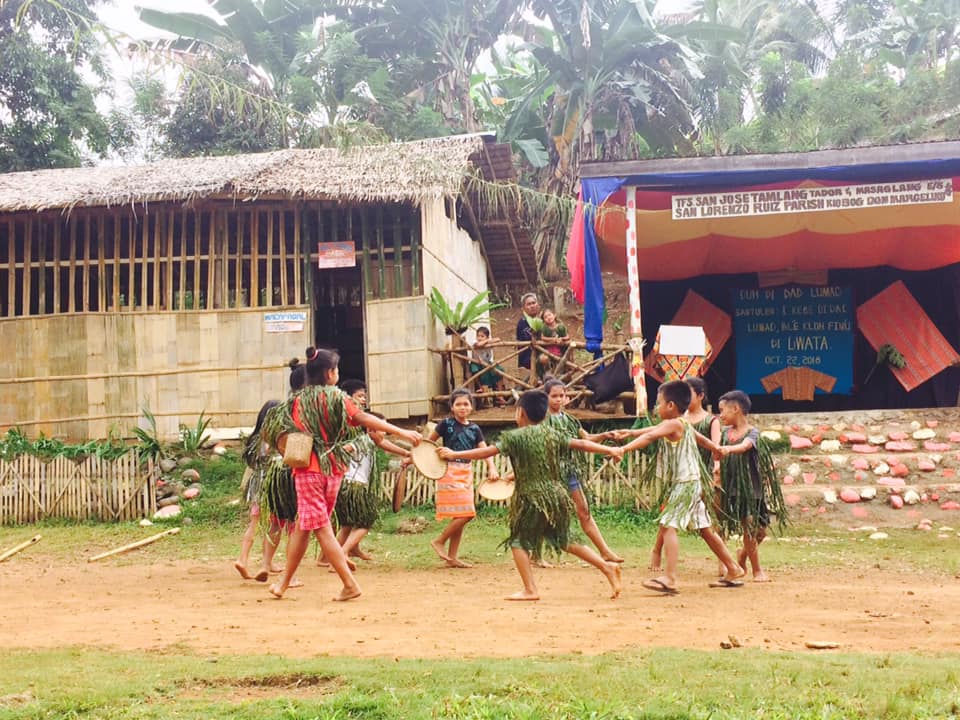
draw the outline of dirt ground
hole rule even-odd
[[[468,570],[363,568],[358,576],[364,590],[363,598],[344,604],[329,601],[339,587],[335,577],[317,566],[302,569],[306,585],[279,601],[271,599],[264,585],[240,580],[229,563],[97,564],[51,564],[35,557],[0,564],[0,649],[77,646],[218,654],[342,655],[364,657],[514,657],[559,653],[598,653],[656,646],[712,650],[733,634],[744,647],[802,650],[806,641],[834,641],[842,651],[957,651],[958,643],[953,609],[960,606],[960,580],[944,574],[902,573],[865,566],[858,570],[779,571],[770,584],[751,584],[735,589],[708,589],[712,564],[705,558],[686,558],[678,596],[660,596],[641,587],[646,570],[626,566],[622,598],[609,601],[606,583],[596,571],[573,562],[536,572],[543,600],[535,603],[510,603],[500,598],[519,587],[511,564],[484,565]]]

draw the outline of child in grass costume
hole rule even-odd
[[[660,386],[657,398],[657,413],[661,420],[657,425],[645,429],[619,431],[618,437],[635,436],[633,440],[623,447],[625,452],[643,448],[659,440],[654,472],[671,488],[658,522],[663,529],[663,546],[667,566],[662,574],[644,581],[643,586],[662,593],[673,594],[677,592],[677,571],[679,548],[678,531],[682,529],[698,532],[726,569],[725,575],[714,585],[720,587],[737,587],[744,584],[739,580],[745,573],[735,562],[719,535],[712,528],[712,521],[709,515],[711,478],[700,457],[698,446],[708,448],[715,453],[719,452],[719,446],[696,432],[682,416],[689,406],[692,392],[689,386],[682,381],[671,381]]]
[[[510,547],[514,561],[523,583],[523,589],[505,599],[531,601],[540,599],[533,577],[531,557],[539,556],[545,543],[556,550],[565,550],[600,570],[611,585],[613,598],[618,597],[621,589],[619,565],[605,560],[590,547],[570,539],[570,518],[574,507],[566,490],[558,481],[561,473],[560,453],[569,448],[622,457],[620,448],[602,446],[587,440],[567,438],[542,422],[547,414],[548,398],[541,390],[531,390],[523,393],[517,403],[516,418],[518,429],[503,433],[495,446],[463,451],[455,451],[445,447],[437,449],[441,457],[450,460],[462,459],[469,460],[490,458],[501,453],[510,459],[516,485],[509,511],[510,535],[503,544]]]
[[[769,578],[761,567],[759,559],[759,546],[765,538],[772,514],[781,526],[786,521],[786,509],[770,450],[757,429],[749,423],[748,417],[751,407],[749,396],[742,391],[734,390],[723,395],[719,400],[721,422],[724,426],[721,442],[721,476],[722,498],[720,520],[729,533],[742,533],[743,546],[738,553],[738,563],[745,568],[749,559],[755,582],[767,582]]]
[[[561,453],[561,481],[567,489],[573,502],[580,526],[605,560],[620,563],[624,560],[608,546],[591,513],[586,494],[585,482],[591,472],[586,454],[563,449]],[[578,419],[563,411],[567,397],[565,384],[556,378],[545,381],[543,388],[548,397],[548,412],[545,423],[568,438],[580,438],[596,442],[613,438],[611,433],[590,434],[585,431]]]
[[[349,600],[359,596],[361,591],[352,574],[350,564],[332,531],[331,520],[344,472],[349,463],[348,442],[355,437],[353,429],[359,426],[403,436],[415,445],[421,440],[420,433],[401,429],[361,410],[335,385],[339,379],[339,355],[335,352],[310,347],[307,352],[306,370],[308,385],[291,399],[275,408],[269,415],[263,431],[264,439],[275,446],[282,435],[291,432],[306,432],[313,436],[313,450],[308,468],[294,468],[298,514],[296,528],[292,531],[288,545],[286,566],[280,582],[271,586],[270,591],[277,598],[282,597],[305,553],[311,532],[315,532],[324,554],[343,583],[343,589],[335,600]]]
[[[281,524],[276,515],[268,511],[268,520],[264,521],[261,516],[262,501],[261,497],[267,473],[270,467],[277,462],[276,456],[262,440],[260,433],[267,414],[279,403],[275,401],[267,401],[260,410],[254,430],[246,440],[242,455],[249,469],[245,474],[244,496],[249,508],[249,521],[242,537],[240,554],[233,566],[244,580],[253,579],[259,582],[266,582],[270,572],[279,571],[273,567],[273,558],[278,545],[281,533]],[[263,521],[265,529],[262,545],[262,563],[259,571],[254,576],[248,572],[247,565],[257,529]]]
[[[373,557],[360,548],[360,543],[379,518],[379,479],[383,468],[377,446],[387,451],[405,458],[410,456],[410,452],[389,441],[382,433],[359,431],[349,444],[350,460],[336,503],[336,514],[340,527],[337,537],[347,557],[356,557],[369,561]],[[367,389],[364,382],[354,379],[343,381],[341,388],[359,408],[365,408],[367,403]]]

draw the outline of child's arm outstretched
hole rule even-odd
[[[644,448],[661,438],[668,438],[672,440],[678,440],[684,430],[680,421],[676,419],[665,419],[656,425],[646,428],[636,430],[632,429],[619,432],[635,436],[634,440],[621,447],[625,453]]]
[[[385,434],[379,431],[371,431],[370,435],[376,445],[385,451],[392,454],[397,455],[405,459],[411,457],[411,452],[387,439]]]
[[[421,442],[422,438],[421,434],[414,430],[406,430],[392,424],[370,413],[363,411],[359,411],[352,418],[353,422],[362,426],[369,430],[373,430],[395,435],[404,438],[416,446]]]
[[[709,438],[694,430],[694,437],[698,446],[710,450],[714,455],[714,457],[718,457],[722,454],[720,445]]]
[[[605,455],[619,459],[622,459],[624,452],[623,448],[618,446],[608,446],[600,444],[591,440],[580,438],[570,438],[569,443],[570,449],[597,454]]]
[[[747,453],[755,447],[753,440],[749,437],[749,433],[738,444],[720,446],[719,451],[721,456],[724,457],[731,455]]]
[[[500,475],[493,461],[493,456],[489,456],[485,458],[487,467],[487,479],[492,480],[500,479]],[[485,442],[480,442],[477,448],[484,448],[488,447]]]
[[[499,449],[495,446],[489,446],[484,444],[470,450],[456,451],[446,447],[441,447],[437,448],[437,454],[442,458],[446,460],[474,460],[491,458],[499,454]]]

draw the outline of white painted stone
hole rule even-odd
[[[838,501],[837,493],[832,489],[827,489],[823,491],[823,497],[825,502],[829,504],[834,504]]]
[[[933,438],[936,436],[936,432],[930,428],[922,428],[912,433],[912,438],[919,440],[928,440]]]
[[[912,489],[907,489],[903,494],[903,499],[905,504],[910,505],[914,505],[920,502],[920,495],[916,491]]]
[[[888,539],[889,535],[884,532],[875,532],[870,535],[868,539],[877,540],[881,540]]]
[[[839,450],[841,445],[839,440],[833,439],[828,440],[823,440],[820,444],[820,449],[825,452],[835,452]]]
[[[841,454],[831,454],[829,458],[832,464],[836,467],[841,467],[846,466],[849,460],[849,456]]]
[[[862,500],[871,500],[875,498],[877,494],[876,488],[872,486],[868,486],[859,489],[859,493]]]
[[[873,468],[873,473],[878,476],[885,475],[890,472],[890,467],[886,463],[881,461],[877,466]]]
[[[799,463],[791,463],[787,469],[787,473],[795,478],[800,476],[802,472]]]
[[[761,436],[769,441],[775,442],[780,441],[782,437],[781,433],[774,430],[765,430],[761,432]]]
[[[887,440],[887,436],[882,434],[872,434],[868,436],[868,442],[872,445],[884,445]]]

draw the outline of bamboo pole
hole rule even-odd
[[[164,537],[174,535],[180,533],[180,528],[172,528],[155,535],[143,539],[88,558],[88,563],[127,552],[153,543]]]
[[[97,259],[98,265],[97,292],[97,312],[105,312],[107,308],[106,260],[105,259],[105,237],[107,216],[103,216],[97,220],[98,255]]]
[[[9,558],[41,540],[42,535],[36,535],[30,539],[15,546],[7,550],[0,554],[0,562],[4,562]]]
[[[25,223],[24,256],[23,283],[23,315],[27,316],[31,314],[31,292],[32,264],[31,257],[33,241],[33,218],[28,218]]]
[[[294,274],[293,278],[294,286],[294,304],[299,305],[303,303],[303,290],[301,280],[301,238],[303,217],[301,204],[297,203],[294,208],[294,213],[293,228],[294,234],[293,238],[294,256],[293,266]]]
[[[278,229],[279,239],[280,273],[280,282],[281,306],[287,306],[291,301],[288,294],[287,251],[286,247],[287,243],[286,224],[287,210],[284,209],[279,212],[279,225]]]
[[[62,309],[60,303],[60,288],[61,284],[60,269],[61,245],[61,224],[59,220],[54,223],[53,230],[53,272],[54,281],[53,286],[53,313],[60,313]]]
[[[16,237],[16,226],[14,220],[9,220],[7,224],[8,248],[8,306],[7,317],[16,317],[16,263],[15,259]]]
[[[121,226],[124,220],[119,214],[112,215],[113,244],[112,248],[113,258],[113,272],[111,310],[118,313],[121,309],[120,301],[121,273],[120,267],[121,257]]]

